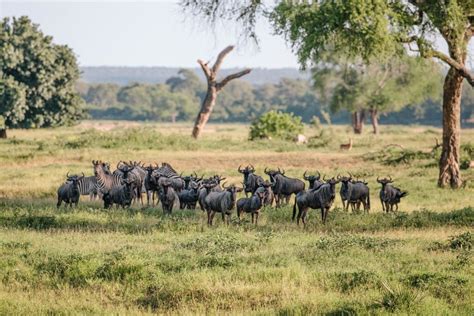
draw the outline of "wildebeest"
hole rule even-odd
[[[208,225],[212,225],[214,216],[216,212],[222,214],[222,218],[223,222],[229,224],[230,220],[231,212],[235,205],[236,199],[236,193],[243,190],[232,185],[228,187],[223,186],[223,192],[211,192],[206,196],[205,201],[205,206],[207,213],[208,221]]]
[[[306,217],[308,208],[315,209],[321,209],[321,214],[322,222],[325,223],[327,218],[327,215],[335,199],[336,191],[335,187],[339,180],[332,178],[322,184],[318,187],[303,191],[297,194],[295,199],[295,203],[293,207],[293,213],[292,220],[294,221],[296,214],[296,208],[298,205],[298,212],[297,223],[298,225],[301,218],[305,226],[306,224]]]
[[[107,209],[111,207],[115,204],[116,206],[120,206],[123,208],[132,206],[131,205],[134,194],[133,189],[134,191],[134,184],[133,180],[129,179],[122,179],[120,186],[115,186],[108,192],[104,193],[103,198],[104,204],[104,208]]]
[[[267,180],[263,181],[265,182],[260,183],[260,184],[259,188],[263,188],[265,190],[265,194],[263,202],[264,207],[265,206],[272,206],[275,197],[272,188],[273,185]]]
[[[167,179],[166,179],[160,183],[160,189],[159,193],[160,201],[162,205],[163,212],[166,216],[166,214],[171,214],[174,204],[177,199],[177,196],[175,190],[173,189],[171,181]]]
[[[377,176],[377,182],[382,185],[380,192],[380,198],[382,206],[383,211],[388,212],[393,210],[393,206],[396,205],[396,211],[398,211],[398,204],[400,201],[400,199],[408,194],[406,191],[402,191],[398,188],[391,185],[393,182],[392,177],[380,179]]]
[[[359,210],[360,203],[362,203],[365,212],[370,212],[370,193],[369,188],[365,182],[361,181],[356,181],[352,179],[352,174],[348,177],[344,176],[340,177],[338,175],[338,180],[340,180],[341,184],[340,194],[343,205],[344,210],[347,211],[350,204],[351,206],[351,211]]]
[[[268,170],[265,167],[265,173],[270,176],[270,181],[273,185],[272,189],[275,195],[276,207],[280,206],[283,198],[287,199],[285,200],[287,205],[292,194],[297,194],[305,189],[305,183],[299,179],[286,177],[285,175],[285,171],[278,168],[278,171],[274,170]]]
[[[243,174],[244,180],[243,179],[244,191],[246,197],[248,193],[253,194],[257,189],[263,181],[262,177],[254,174],[255,170],[255,169],[252,165],[248,165],[248,166],[242,169],[239,165],[238,172],[242,174]]]
[[[134,199],[138,202],[139,200],[143,206],[142,191],[145,191],[144,184],[144,180],[147,174],[146,170],[144,168],[141,164],[141,162],[131,161],[128,162],[120,161],[117,165],[117,169],[112,173],[116,174],[121,175],[123,179],[128,179],[132,181],[134,194]]]
[[[260,211],[263,206],[263,202],[265,197],[266,191],[264,187],[259,187],[251,197],[247,198],[242,198],[238,200],[236,204],[238,219],[241,220],[241,215],[243,212],[247,213],[251,213],[252,217],[252,225],[255,220],[255,225],[257,225]]]
[[[192,184],[196,184],[200,182],[203,178],[204,177],[199,178],[195,172],[194,173],[193,175],[185,176],[180,175],[184,182],[184,189],[188,190]]]
[[[191,182],[188,189],[185,189],[178,193],[179,200],[180,204],[180,209],[188,208],[189,209],[195,209],[199,196],[199,186],[196,182]]]
[[[309,185],[308,189],[311,189],[317,187],[321,184],[324,182],[319,180],[321,176],[319,172],[317,172],[317,175],[311,175],[307,176],[307,171],[305,171],[303,175],[303,177],[307,182],[308,180]]]
[[[73,202],[77,208],[80,196],[80,193],[78,183],[84,178],[84,174],[80,177],[76,175],[70,176],[68,171],[67,176],[67,181],[58,188],[57,195],[58,200],[57,204],[57,208],[59,208],[63,200],[67,206],[68,204],[72,207]]]
[[[152,201],[152,206],[156,205],[155,204],[155,195],[159,192],[159,188],[158,184],[153,176],[153,173],[155,169],[151,164],[149,166],[145,167],[146,175],[145,174],[144,185],[147,197],[147,206],[150,206],[150,198]]]
[[[198,202],[200,207],[202,211],[206,211],[206,204],[205,200],[206,196],[210,193],[217,184],[218,183],[213,180],[209,179],[206,179],[201,182],[201,186],[198,191]]]

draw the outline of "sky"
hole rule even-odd
[[[114,0],[77,1],[71,0],[0,0],[0,17],[28,15],[38,25],[45,34],[52,35],[56,43],[65,44],[72,48],[78,57],[80,66],[156,66],[179,67],[198,67],[196,59],[213,60],[221,49],[230,44],[237,44],[235,51],[226,58],[224,67],[256,67],[269,68],[298,67],[297,59],[282,37],[273,34],[267,21],[261,20],[257,27],[257,33],[260,39],[259,48],[251,43],[242,43],[239,39],[238,35],[231,22],[214,30],[197,23],[190,18],[186,18],[177,5],[178,0],[144,0],[140,1]],[[440,39],[435,42],[445,52],[445,43]],[[471,43],[470,51],[474,53],[474,43]]]

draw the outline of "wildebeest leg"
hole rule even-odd
[[[62,200],[59,196],[58,199],[57,206],[58,210],[61,205],[62,201]]]
[[[146,190],[147,200],[147,207],[151,206],[150,205],[150,191],[148,190]]]
[[[251,222],[253,225],[254,223],[254,219],[255,215],[252,211],[251,215],[251,219],[252,217]]]
[[[211,217],[210,221],[211,227],[213,224],[213,220],[216,212],[215,211],[211,211]]]
[[[343,210],[347,211],[346,210],[346,205],[344,204],[346,204],[344,200],[341,199],[343,206]]]
[[[210,215],[210,211],[207,211],[207,224],[210,225],[211,225],[211,221],[210,220],[211,216]]]
[[[384,202],[381,198],[380,200],[382,205],[382,209],[384,213],[385,211],[385,207]]]
[[[260,211],[256,212],[255,216],[256,215],[255,225],[257,226],[258,224],[259,212]]]
[[[395,204],[396,210],[398,213],[398,203]]]
[[[298,207],[298,211],[297,220],[297,224],[299,227],[300,220],[302,217],[303,213],[303,209],[299,206]]]

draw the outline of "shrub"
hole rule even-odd
[[[299,116],[295,116],[291,113],[285,113],[278,111],[271,111],[264,114],[251,124],[249,138],[251,140],[267,138],[275,138],[287,140],[290,140],[303,132],[304,126]]]

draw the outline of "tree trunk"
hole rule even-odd
[[[371,109],[370,112],[371,117],[371,121],[373,128],[373,133],[376,135],[380,134],[379,133],[378,115],[378,111],[375,109]]]
[[[215,86],[209,85],[206,96],[203,102],[202,106],[198,115],[196,119],[192,133],[193,138],[198,138],[205,126],[209,119],[211,113],[213,109],[216,102],[217,94],[217,90]]]
[[[6,139],[7,137],[7,133],[6,129],[0,129],[0,139]]]
[[[200,110],[196,118],[192,134],[193,138],[198,138],[209,119],[216,102],[218,92],[230,81],[241,77],[249,73],[252,70],[248,69],[227,76],[219,82],[217,82],[217,75],[224,58],[229,53],[233,50],[234,46],[229,46],[222,50],[219,54],[214,64],[211,69],[206,62],[199,60],[198,61],[206,77],[208,85],[207,93]]]
[[[363,127],[365,119],[365,111],[363,110],[359,111],[357,111],[353,112],[353,130],[355,134],[361,134],[363,130]]]
[[[443,89],[443,138],[442,151],[439,163],[439,172],[438,187],[444,187],[449,184],[453,188],[459,188],[462,184],[459,162],[460,162],[460,122],[461,102],[462,86],[464,78],[457,70],[451,68],[446,76]]]

